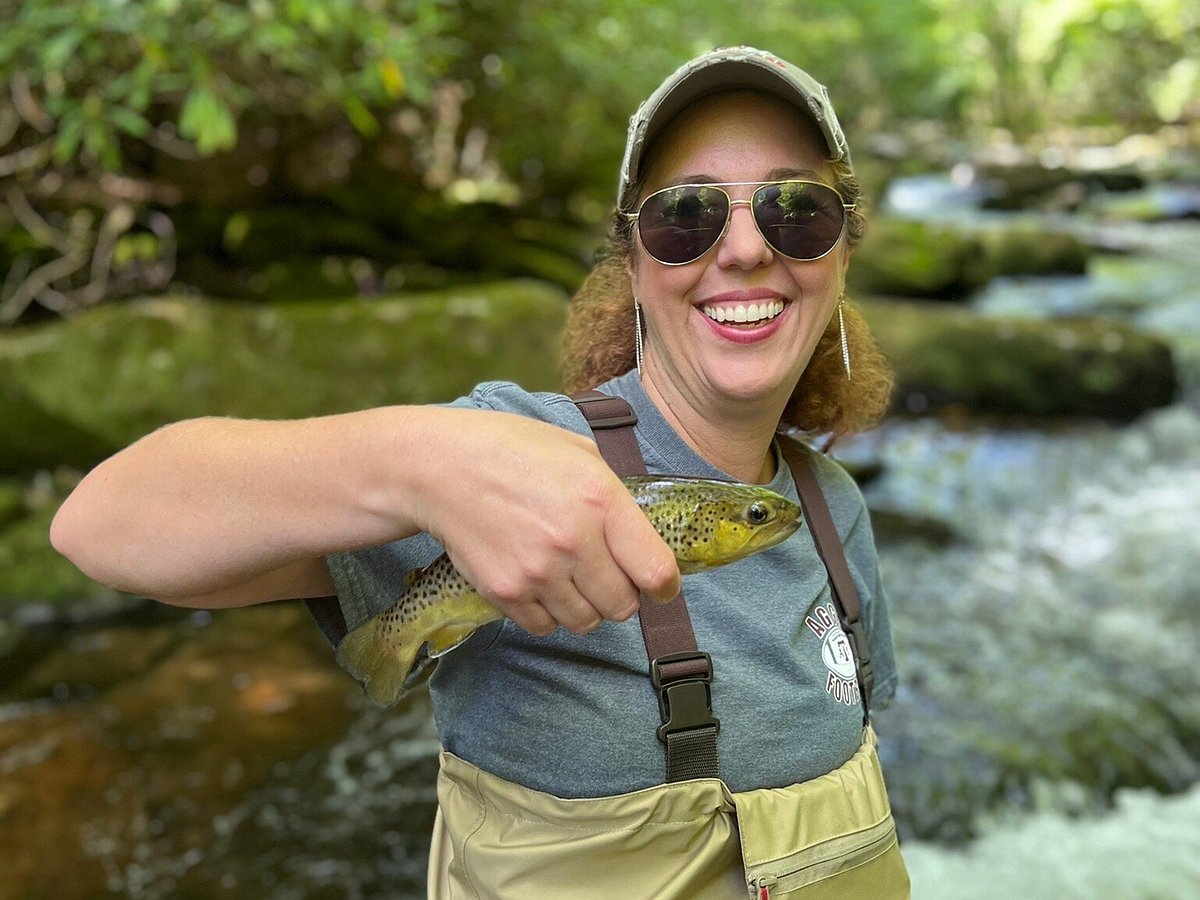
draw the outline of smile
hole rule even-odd
[[[755,324],[772,319],[783,311],[785,305],[783,301],[774,301],[759,303],[741,304],[734,306],[713,306],[705,305],[700,307],[705,316],[718,323],[736,323]]]

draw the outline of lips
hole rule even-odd
[[[737,303],[725,298],[714,298],[694,308],[701,314],[702,320],[714,334],[725,340],[740,344],[754,343],[766,339],[775,333],[784,319],[791,304],[774,294],[765,297],[748,300],[740,297]]]

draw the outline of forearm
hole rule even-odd
[[[332,552],[377,546],[426,530],[446,547],[455,565],[499,610],[533,632],[546,633],[559,623],[583,632],[603,618],[627,618],[636,610],[639,589],[665,599],[677,593],[679,574],[672,553],[588,438],[545,423],[504,412],[443,407],[391,407],[331,417],[285,422],[201,419],[163,428],[96,467],[65,502],[52,525],[52,543],[88,575],[113,587],[182,605],[219,607],[326,594],[333,588],[322,558]]]
[[[392,407],[337,416],[293,421],[193,420],[162,428],[96,467],[80,484],[56,515],[51,534],[53,544],[89,576],[123,590],[168,599],[222,592],[258,580],[334,551],[379,544],[414,533],[419,527],[407,513],[405,479],[416,468],[406,449],[417,455],[427,452],[410,436],[421,432],[421,419],[438,410]]]

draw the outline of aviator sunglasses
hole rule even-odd
[[[728,228],[733,206],[749,204],[757,230],[773,250],[790,259],[812,261],[827,255],[837,243],[844,229],[847,210],[853,209],[834,188],[821,183],[802,180],[786,180],[766,183],[754,182],[687,184],[668,187],[646,196],[635,212],[622,214],[628,219],[636,220],[640,240],[651,257],[665,265],[684,265],[702,257],[721,240]],[[749,200],[733,200],[724,188],[759,185]]]

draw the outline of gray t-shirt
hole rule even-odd
[[[606,622],[586,636],[560,630],[538,638],[506,619],[485,626],[440,660],[429,684],[436,726],[446,750],[500,777],[566,798],[606,796],[663,783],[664,750],[655,733],[660,721],[637,617],[622,623]],[[827,576],[806,527],[780,545],[731,565],[683,577],[684,591],[699,646],[713,656],[713,708],[722,725],[718,736],[721,776],[732,791],[783,786],[820,776],[843,764],[861,744],[862,709],[853,665],[847,665]],[[856,485],[837,463],[815,454],[818,475],[860,594],[876,680],[873,703],[877,706],[895,694],[896,674],[889,622],[868,515]],[[429,563],[442,548],[425,534],[385,546],[327,557],[349,628],[394,604],[406,571]],[[601,391],[628,399],[638,416],[637,439],[650,472],[729,478],[700,457],[674,432],[644,392],[635,371],[601,386]],[[486,383],[452,405],[522,414],[590,436],[590,428],[571,400],[565,395],[527,392],[512,383]],[[777,474],[768,486],[795,501],[798,497],[791,473],[777,452]]]

